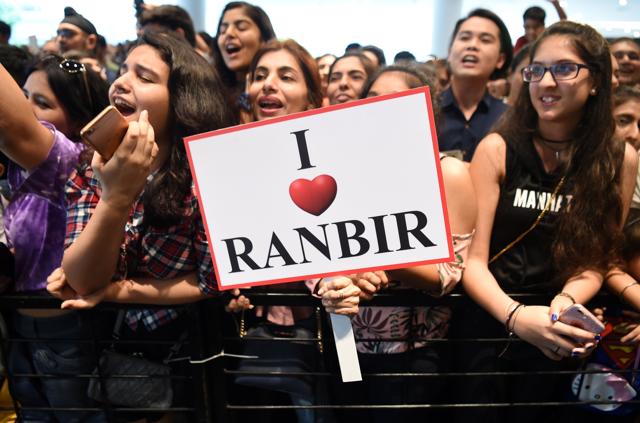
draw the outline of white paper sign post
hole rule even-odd
[[[453,255],[429,93],[427,87],[305,112],[206,133],[184,139],[209,242],[217,281],[221,290],[294,281],[373,270],[398,268],[453,260]]]

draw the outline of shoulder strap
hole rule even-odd
[[[563,185],[565,180],[565,176],[563,176],[558,183],[555,188],[550,198],[548,198],[544,208],[537,217],[531,226],[510,243],[497,253],[489,260],[489,264],[493,262],[505,253],[510,250],[513,246],[519,242],[535,228],[540,223],[543,218],[549,211],[552,203],[555,199],[558,193]]]

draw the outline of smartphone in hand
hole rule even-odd
[[[96,150],[106,161],[111,158],[121,142],[128,129],[128,122],[114,106],[108,106],[81,130],[80,135],[84,142]]]
[[[560,315],[558,320],[563,323],[583,329],[596,334],[601,333],[605,328],[604,324],[593,315],[590,311],[580,304],[573,304],[573,305],[564,310]]]

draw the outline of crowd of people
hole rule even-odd
[[[10,346],[7,359],[9,374],[60,375],[53,378],[9,377],[10,394],[22,406],[21,419],[26,422],[108,421],[103,411],[46,411],[46,407],[95,407],[100,401],[87,395],[88,380],[63,376],[92,373],[97,352],[72,339],[89,339],[98,330],[110,335],[115,322],[105,319],[103,328],[88,324],[84,310],[103,302],[158,305],[167,307],[127,308],[118,331],[121,340],[182,339],[188,320],[178,305],[219,296],[206,234],[182,138],[203,132],[425,86],[431,90],[455,260],[445,263],[324,278],[275,286],[272,290],[305,289],[329,312],[351,316],[363,373],[516,372],[514,377],[455,379],[409,378],[367,379],[361,384],[289,394],[292,405],[317,405],[335,392],[342,402],[366,404],[502,403],[551,402],[565,400],[571,382],[561,370],[575,369],[598,350],[602,335],[559,321],[560,314],[574,304],[585,304],[605,289],[619,297],[619,305],[593,311],[605,322],[624,313],[625,324],[616,328],[622,344],[635,350],[640,340],[640,274],[640,44],[632,38],[607,40],[589,25],[570,21],[557,0],[550,0],[561,20],[545,29],[545,10],[531,6],[523,15],[525,34],[514,43],[503,20],[491,10],[475,9],[455,22],[447,58],[420,62],[404,51],[389,66],[380,47],[351,43],[340,56],[328,54],[315,58],[293,39],[279,40],[265,10],[242,0],[225,5],[214,35],[196,31],[187,12],[178,6],[135,3],[139,39],[112,47],[85,16],[67,6],[54,38],[43,45],[37,56],[10,44],[10,27],[0,21],[0,195],[2,264],[2,288],[9,292],[47,293],[62,300],[61,309],[18,309],[5,316],[11,336],[37,340]],[[552,415],[544,408],[490,407],[427,412],[421,409],[374,411],[367,418],[378,421],[407,417],[484,421],[565,420],[580,414],[582,420],[611,418],[575,408]],[[248,325],[278,328],[312,327],[317,324],[313,307],[254,307],[245,291],[234,290],[225,308],[230,315],[251,315]],[[128,121],[128,129],[112,158],[105,158],[81,142],[80,129],[110,104]],[[458,288],[469,298],[459,306],[437,305],[380,307],[366,304],[380,292],[390,289],[418,289],[439,298]],[[349,411],[329,413],[301,408],[296,413],[299,422],[357,419]],[[176,345],[149,345],[129,350],[159,362],[175,353]],[[524,342],[507,344],[434,343],[429,339],[475,339],[516,337]],[[173,421],[176,417],[159,411],[125,414],[124,421]],[[510,295],[517,293],[547,296],[551,302],[524,304]],[[189,403],[188,388],[176,386],[173,404]],[[550,377],[534,378],[527,372],[550,372]],[[187,371],[183,362],[172,369],[177,374]],[[633,410],[615,421],[634,420]]]

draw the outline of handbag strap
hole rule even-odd
[[[119,310],[116,319],[113,330],[112,331],[112,338],[116,341],[120,339],[120,334],[122,326],[126,312],[123,310]]]
[[[163,361],[165,364],[171,361],[172,357],[178,353],[183,345],[187,338],[188,334],[187,330],[184,330],[181,334],[177,341],[172,345],[167,356]],[[116,319],[112,333],[112,337],[114,341],[120,340],[120,335],[126,312],[125,310],[119,310]],[[115,341],[111,345],[111,350],[115,350]]]
[[[539,214],[536,219],[531,226],[491,258],[488,263],[490,264],[496,260],[505,253],[510,250],[513,246],[519,242],[535,228],[541,221],[550,209],[552,202],[554,202],[557,195],[563,185],[565,180],[565,176],[563,176],[558,183],[555,188],[551,196],[547,200],[546,204],[544,208]]]

